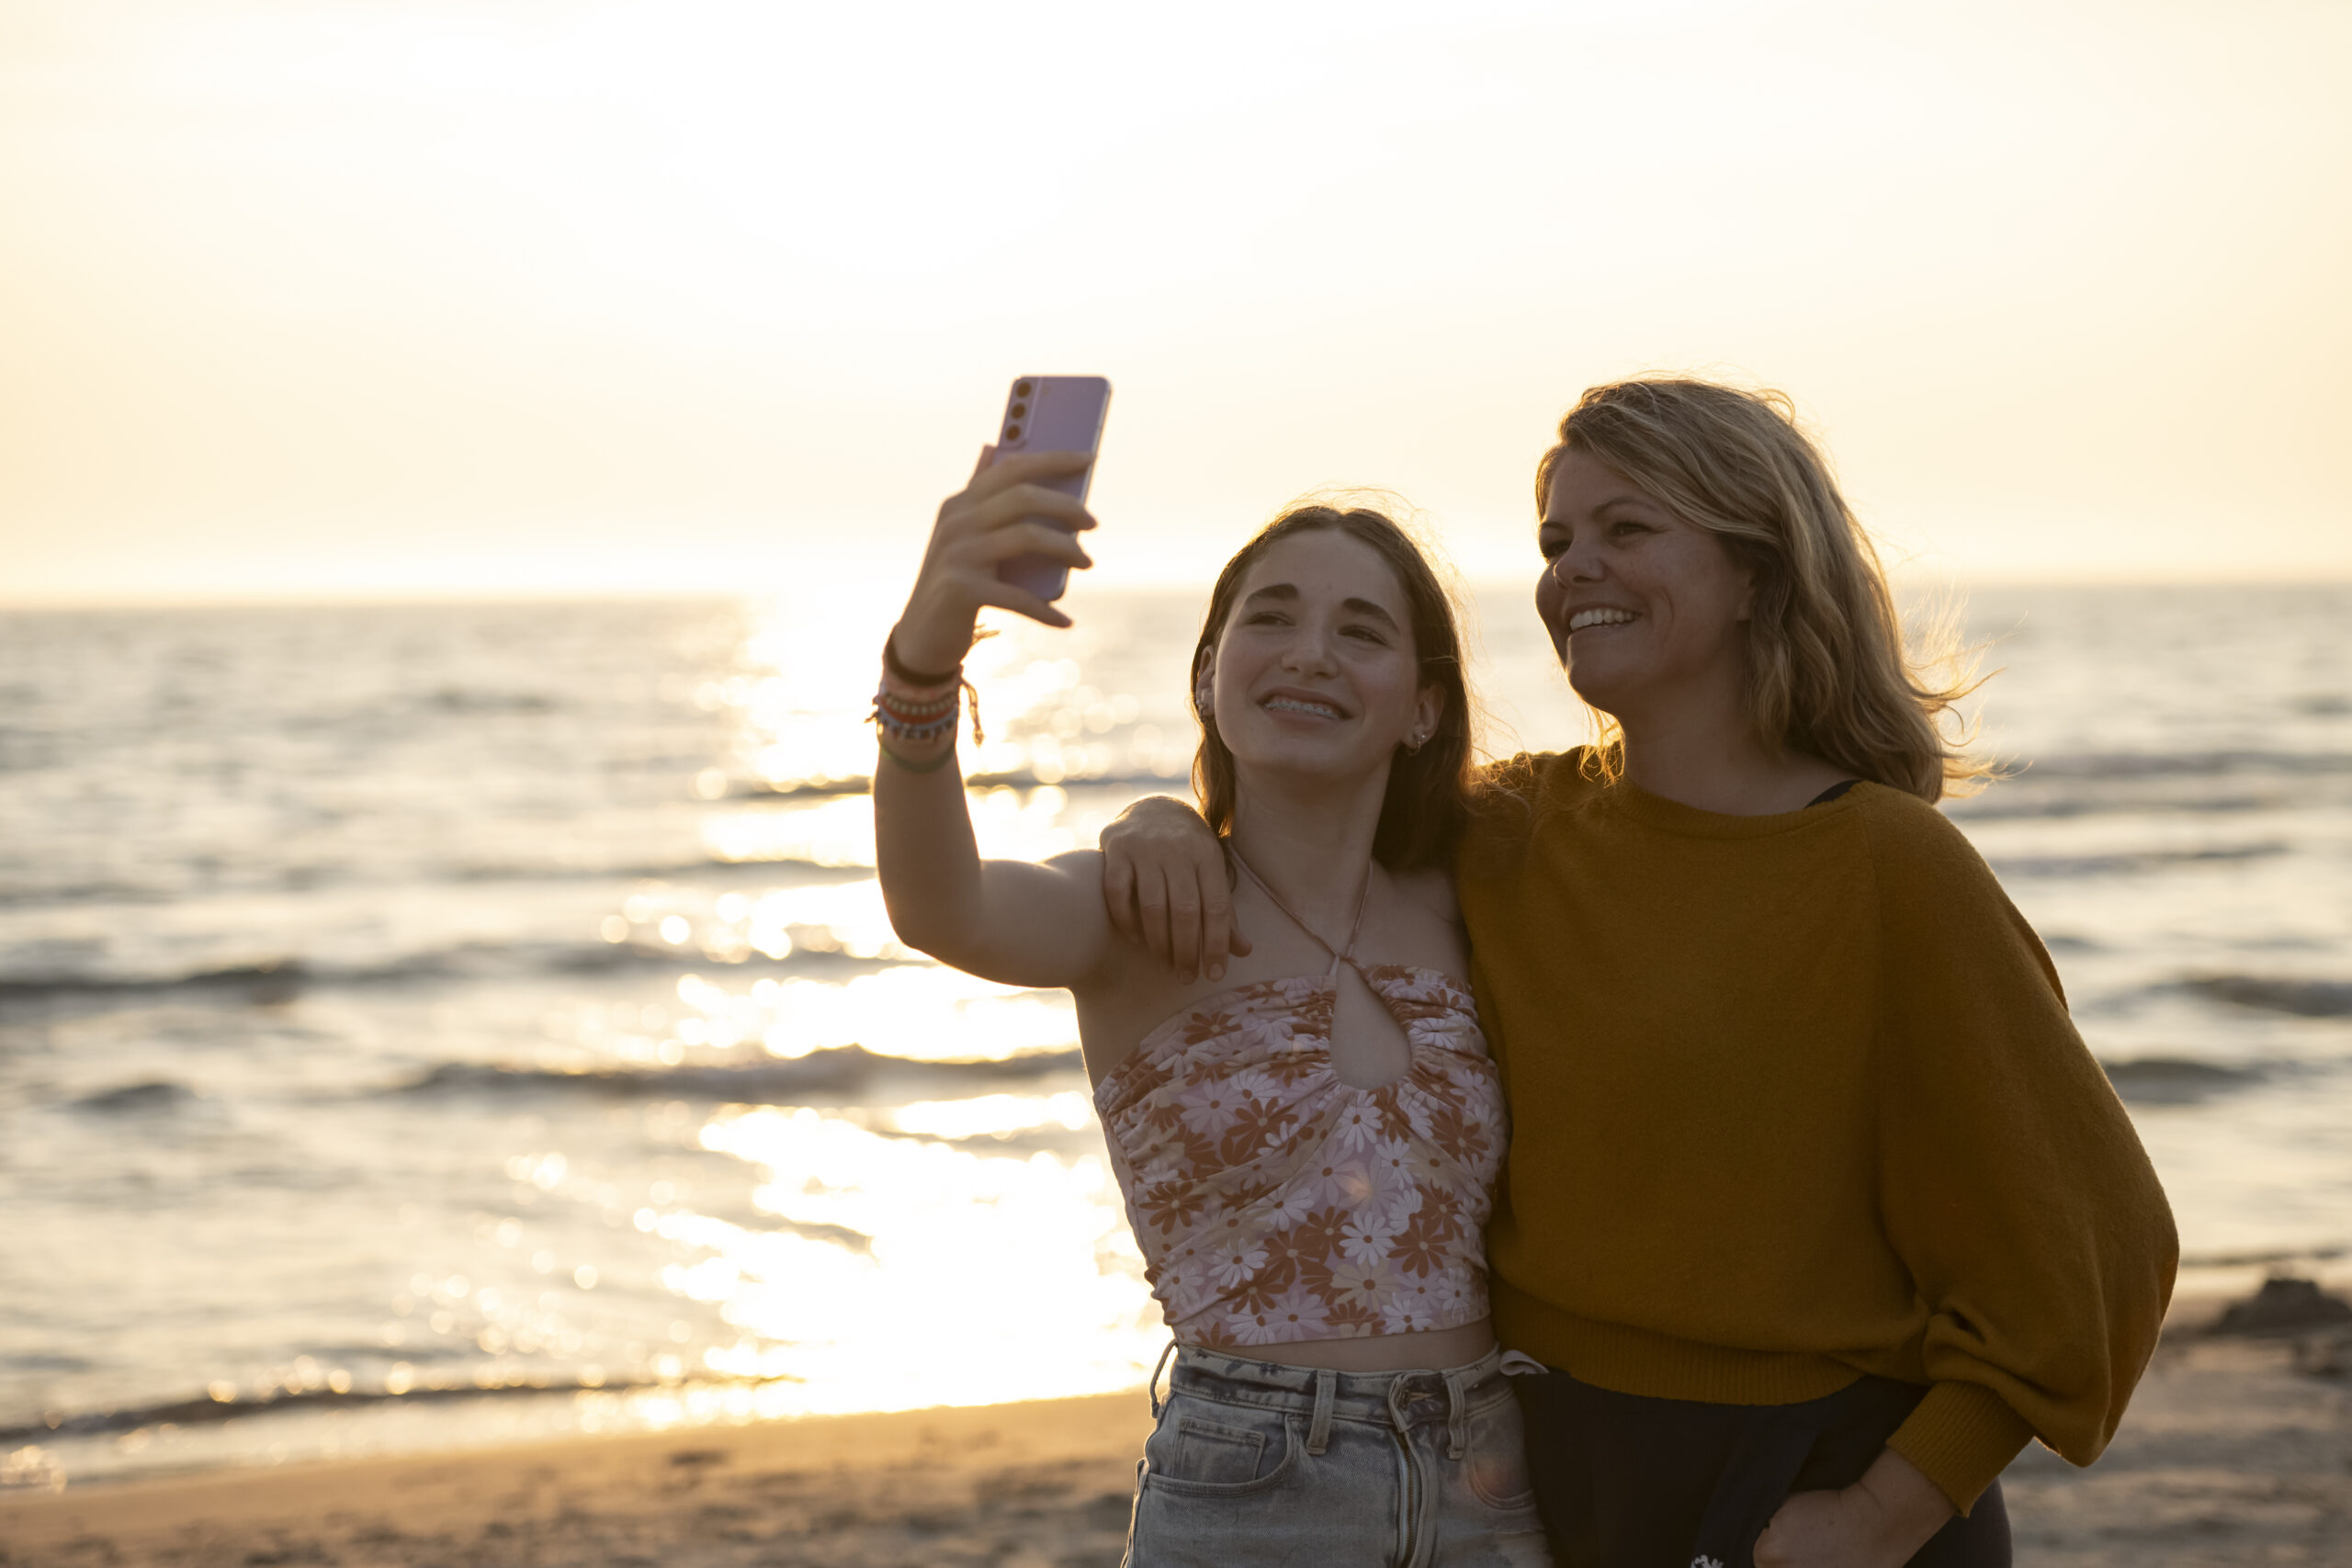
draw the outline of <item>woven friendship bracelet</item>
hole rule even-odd
[[[958,705],[961,691],[956,687],[941,688],[935,695],[918,695],[886,681],[876,694],[875,700],[906,715],[944,711]]]

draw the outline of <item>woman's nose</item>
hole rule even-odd
[[[1573,546],[1555,556],[1549,570],[1554,581],[1564,587],[1573,582],[1597,581],[1600,575],[1598,551],[1580,551]]]

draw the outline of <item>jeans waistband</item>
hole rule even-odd
[[[1170,1345],[1176,1364],[1170,1377],[1170,1398],[1181,1394],[1306,1416],[1310,1421],[1307,1452],[1321,1453],[1333,1420],[1372,1422],[1407,1434],[1416,1427],[1442,1426],[1448,1430],[1448,1454],[1458,1458],[1464,1448],[1467,1423],[1472,1414],[1512,1397],[1506,1380],[1505,1353],[1498,1348],[1462,1367],[1376,1372],[1345,1372],[1256,1360],[1222,1352]],[[1151,1413],[1158,1418],[1162,1409],[1154,1372]]]

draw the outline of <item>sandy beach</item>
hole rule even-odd
[[[10,1568],[153,1563],[208,1568],[283,1563],[354,1568],[562,1564],[591,1568],[725,1568],[759,1564],[871,1568],[949,1564],[1110,1566],[1119,1560],[1136,1460],[1149,1423],[1140,1393],[1083,1399],[573,1439],[502,1450],[299,1466],[98,1487],[0,1502],[0,1562]],[[2076,1471],[2036,1445],[2006,1475],[2020,1563],[2083,1568],[2281,1563],[2352,1565],[2352,1329],[2221,1337],[2204,1332],[2219,1303],[2181,1309],[2108,1455],[2091,1471]]]
[[[0,1564],[334,1565],[339,1568],[423,1568],[428,1564],[578,1565],[582,1568],[706,1568],[742,1564],[1001,1564],[1012,1567],[1116,1562],[1125,1538],[1135,1461],[1149,1423],[1140,1393],[1083,1399],[564,1440],[492,1451],[305,1465],[104,1487],[0,1504]]]

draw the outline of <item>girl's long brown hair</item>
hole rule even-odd
[[[1993,771],[1945,736],[1940,723],[1976,684],[1961,670],[1948,641],[1916,659],[1906,654],[1900,621],[1874,547],[1840,493],[1825,457],[1798,427],[1789,398],[1691,379],[1657,378],[1627,380],[1589,389],[1560,423],[1557,442],[1542,457],[1534,480],[1538,513],[1546,509],[1553,475],[1566,452],[1582,452],[1645,491],[1679,517],[1716,536],[1755,579],[1746,649],[1748,710],[1769,747],[1811,753],[1857,776],[1934,800],[1983,784]],[[1622,755],[1615,726],[1603,716],[1602,742],[1590,755],[1604,773],[1613,773]]]
[[[1374,857],[1393,870],[1447,863],[1465,819],[1472,784],[1473,718],[1453,599],[1413,538],[1392,518],[1372,508],[1306,504],[1289,509],[1261,530],[1226,564],[1214,589],[1192,663],[1193,712],[1203,729],[1193,765],[1193,784],[1208,825],[1222,836],[1232,825],[1236,798],[1235,761],[1211,715],[1201,712],[1199,675],[1227,623],[1249,570],[1269,547],[1283,539],[1316,530],[1340,533],[1369,547],[1391,568],[1407,597],[1419,683],[1439,686],[1444,698],[1436,731],[1416,752],[1399,748],[1394,757],[1374,844]]]

